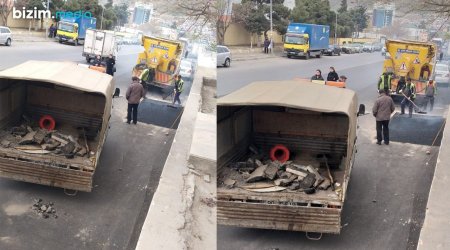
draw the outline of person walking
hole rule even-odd
[[[384,89],[379,89],[379,96],[375,102],[372,111],[373,115],[376,119],[377,143],[380,146],[383,139],[385,145],[389,145],[389,125],[391,114],[395,111],[395,106],[393,101],[391,97],[387,95]]]
[[[322,75],[321,74],[321,70],[319,69],[317,69],[314,76],[311,77],[311,80],[319,80],[323,81],[324,79]]]
[[[264,53],[267,54],[268,54],[268,50],[269,44],[270,43],[267,37],[266,37],[264,41]]]
[[[137,119],[138,107],[141,100],[145,96],[145,92],[143,87],[140,83],[139,81],[140,81],[138,77],[132,77],[132,82],[130,86],[128,88],[126,94],[126,98],[128,102],[127,117],[127,123],[130,124],[131,120],[133,120],[133,124],[137,125]]]
[[[271,53],[272,53],[273,45],[273,41],[274,40],[270,39],[268,47],[268,52]]]
[[[174,98],[172,103],[174,106],[175,102],[178,102],[180,106],[181,104],[180,96],[183,90],[184,81],[181,79],[181,75],[176,75],[175,77],[176,81],[175,81]]]
[[[413,108],[414,104],[413,103],[415,99],[416,95],[416,91],[415,84],[411,82],[411,80],[408,76],[407,81],[405,87],[401,90],[399,91],[404,94],[404,98],[401,103],[401,115],[405,114],[405,107],[407,104],[409,111],[409,118],[413,117],[412,116]]]
[[[338,81],[339,79],[339,77],[337,73],[336,72],[334,67],[330,67],[330,72],[329,72],[327,77],[327,81]]]
[[[114,59],[112,54],[110,54],[106,61],[106,73],[112,76],[114,75],[114,71],[115,59]]]
[[[434,99],[437,94],[437,89],[435,85],[433,80],[429,80],[429,81],[425,89],[425,97],[424,110],[428,109],[427,108],[428,102],[430,102],[430,113],[433,109],[434,103]]]

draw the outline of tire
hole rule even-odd
[[[11,40],[12,39],[8,38],[5,44],[7,46],[11,46]]]
[[[291,58],[291,55],[287,55],[287,58]]]
[[[224,66],[226,67],[230,67],[230,62],[231,62],[229,58],[228,57],[225,61]]]
[[[316,58],[321,58],[322,54],[322,51],[320,54],[316,55]]]
[[[305,56],[305,60],[309,60],[310,56],[309,51]]]
[[[78,46],[78,40],[75,40],[74,42],[74,46]]]

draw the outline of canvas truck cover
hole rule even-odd
[[[357,97],[355,92],[351,90],[322,85],[300,80],[301,81],[273,81],[255,82],[217,100],[217,106],[275,106],[292,108],[327,113],[338,113],[347,115],[349,118],[348,144],[347,151],[348,155],[352,155],[352,152],[356,137],[357,111]]]

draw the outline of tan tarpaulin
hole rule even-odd
[[[244,87],[219,99],[216,104],[219,106],[275,106],[284,107],[307,110],[326,113],[340,113],[349,116],[349,124],[348,139],[346,177],[351,169],[347,168],[352,162],[354,145],[356,138],[357,114],[357,97],[355,92],[351,90],[312,83],[304,80],[289,81],[273,81],[255,82]],[[345,189],[343,193],[345,199]]]

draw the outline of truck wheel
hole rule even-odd
[[[310,57],[309,51],[305,56],[305,60],[308,60]]]
[[[320,52],[317,56],[316,54],[316,58],[321,58],[322,53]]]
[[[74,46],[78,46],[78,40],[75,40],[74,42]]]

